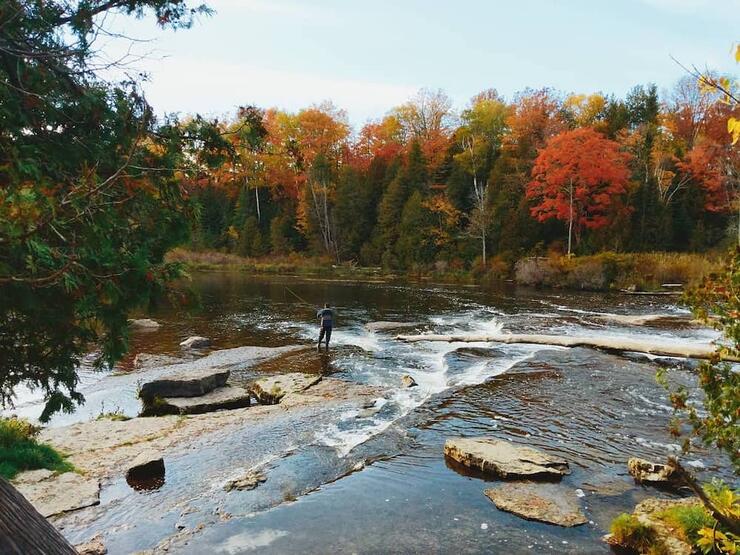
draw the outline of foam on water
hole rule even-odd
[[[346,368],[357,377],[368,377],[368,371],[377,373],[370,382],[392,388],[387,398],[376,400],[376,407],[383,406],[372,418],[358,419],[359,410],[347,411],[341,414],[336,422],[316,433],[316,439],[321,443],[334,448],[340,457],[344,457],[356,447],[389,428],[393,423],[421,405],[431,397],[451,388],[477,384],[506,371],[516,364],[530,357],[537,351],[551,347],[545,346],[501,346],[502,356],[494,359],[472,362],[460,371],[451,373],[448,363],[448,355],[462,347],[490,348],[492,344],[485,342],[472,343],[422,342],[411,344],[399,342],[391,338],[368,332],[353,330],[343,338],[349,344],[360,346],[372,343],[373,356],[394,360],[391,370],[387,366],[373,364],[373,360],[354,361],[346,366],[339,360],[338,365]],[[491,311],[477,311],[450,318],[441,316],[430,319],[433,324],[452,334],[466,333],[487,334],[501,333],[503,324],[499,319],[491,316]],[[416,388],[404,388],[400,386],[403,374],[411,374],[417,384]]]

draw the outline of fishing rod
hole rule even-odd
[[[289,292],[300,301],[305,304],[308,305],[313,306],[304,299],[297,294],[291,289],[285,285],[285,289]]]

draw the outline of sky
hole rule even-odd
[[[146,41],[133,44],[133,52],[146,57],[132,61],[129,69],[147,73],[150,79],[143,85],[148,99],[158,113],[173,112],[220,116],[233,113],[238,106],[251,104],[294,111],[329,99],[347,112],[350,122],[357,127],[369,119],[377,119],[424,87],[446,90],[459,110],[479,91],[493,87],[509,99],[523,88],[551,87],[567,93],[601,92],[623,96],[636,84],[654,83],[665,91],[686,73],[671,57],[686,65],[738,74],[731,48],[740,38],[737,22],[740,0],[368,0],[205,0],[216,13],[199,19],[191,30],[161,31],[151,18],[140,20],[118,16],[108,22],[115,31]],[[100,45],[107,56],[117,57],[128,45],[112,39]]]

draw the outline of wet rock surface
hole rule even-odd
[[[485,495],[500,509],[529,520],[533,520],[566,527],[578,526],[588,522],[579,505],[577,496],[574,491],[557,484],[544,484],[529,482],[513,482],[499,485],[484,491]]]
[[[192,336],[180,342],[180,346],[184,349],[193,349],[204,348],[210,346],[211,342],[208,338],[200,336]]]
[[[133,368],[138,369],[149,368],[165,366],[177,364],[183,362],[183,360],[172,356],[147,353],[138,353],[133,360]]]
[[[467,467],[504,478],[528,477],[557,478],[569,473],[568,464],[564,459],[533,448],[514,444],[507,441],[491,438],[483,437],[479,438],[457,438],[449,439],[445,442],[444,451],[445,455],[455,461]]]
[[[45,517],[56,515],[99,504],[100,482],[95,478],[89,478],[73,472],[59,474],[43,469],[20,473],[12,483],[20,493]]]
[[[267,482],[267,476],[260,470],[251,470],[242,476],[236,479],[228,481],[224,487],[226,491],[238,490],[241,491],[254,489],[262,483]]]
[[[408,388],[415,387],[418,385],[414,378],[412,376],[408,375],[404,375],[401,379],[401,383],[404,388]]]
[[[203,368],[178,372],[163,376],[143,384],[140,389],[139,396],[146,401],[157,398],[178,397],[193,397],[202,396],[226,384],[230,374],[229,369],[215,368]]]
[[[270,405],[280,403],[285,396],[291,394],[299,393],[307,389],[321,381],[322,377],[317,375],[298,373],[290,373],[288,374],[276,375],[258,379],[250,385],[250,389],[252,393],[258,400],[261,404]]]

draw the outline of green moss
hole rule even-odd
[[[39,469],[46,469],[58,472],[66,472],[74,470],[73,466],[61,455],[49,445],[38,443],[35,438],[40,430],[24,420],[13,418],[0,418],[0,476],[7,479],[13,479],[20,471]]]
[[[633,549],[641,553],[645,553],[653,547],[658,548],[657,543],[657,537],[654,530],[651,526],[641,523],[636,517],[622,512],[611,524],[610,531],[612,535],[613,542],[623,547]]]

